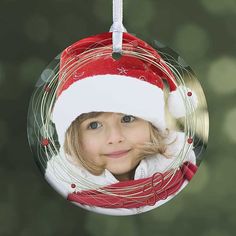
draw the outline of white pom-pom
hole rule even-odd
[[[197,97],[195,93],[189,89],[183,86],[179,86],[175,91],[172,91],[169,95],[168,102],[168,109],[170,113],[171,113],[173,117],[178,118],[183,117],[189,114],[194,111],[197,107],[198,101]]]

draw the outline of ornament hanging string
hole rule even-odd
[[[113,0],[113,23],[110,29],[109,37],[94,37],[96,40],[84,45],[79,53],[71,46],[66,49],[67,53],[73,56],[65,63],[61,63],[62,58],[61,54],[56,57],[54,61],[42,74],[31,100],[30,107],[28,132],[30,142],[37,157],[36,161],[43,173],[46,172],[45,176],[47,180],[53,184],[54,180],[61,184],[60,189],[69,201],[94,207],[113,208],[138,208],[146,206],[152,206],[161,200],[166,200],[169,196],[176,195],[186,181],[190,181],[197,169],[196,165],[186,161],[188,157],[196,146],[199,150],[203,145],[198,138],[197,131],[206,130],[204,126],[205,123],[197,116],[196,109],[192,98],[192,94],[185,85],[185,81],[191,82],[195,77],[190,68],[183,63],[177,55],[171,54],[167,48],[155,43],[161,58],[157,57],[146,47],[146,43],[140,44],[135,40],[127,39],[126,30],[123,24],[123,0]],[[170,124],[184,133],[183,144],[180,151],[168,165],[163,170],[150,173],[146,176],[142,173],[141,178],[111,183],[106,183],[94,181],[86,170],[77,168],[81,165],[76,158],[65,152],[64,146],[64,139],[60,139],[60,129],[56,130],[56,124],[53,119],[53,109],[63,86],[69,81],[72,75],[74,80],[80,80],[85,72],[80,70],[90,63],[101,58],[107,58],[114,63],[120,63],[110,60],[111,54],[113,58],[117,60],[121,57],[125,60],[126,56],[146,63],[149,68],[156,69],[166,76],[167,81],[167,85],[174,84],[179,90],[186,112],[186,116],[179,119],[170,116]],[[116,67],[120,73],[126,74],[126,69],[122,67]],[[152,100],[153,106],[158,106],[158,101]],[[148,82],[143,74],[139,79]],[[171,90],[171,86],[167,87],[163,91]],[[147,144],[154,147],[154,142],[151,142]],[[167,146],[174,143],[170,142]],[[104,177],[106,177],[104,169]]]
[[[110,32],[112,32],[112,39],[113,53],[117,53],[121,54],[122,52],[122,48],[123,32],[127,32],[127,31],[123,25],[123,0],[113,0],[113,23],[110,29]]]

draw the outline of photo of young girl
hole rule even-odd
[[[130,215],[148,211],[168,202],[186,186],[196,171],[196,157],[192,148],[192,144],[183,132],[169,129],[166,120],[166,103],[164,97],[164,84],[162,80],[166,80],[170,91],[167,109],[178,117],[186,115],[186,110],[178,90],[173,73],[155,49],[143,41],[127,33],[123,34],[124,54],[117,60],[112,58],[112,33],[104,33],[81,40],[64,50],[61,56],[58,92],[52,113],[52,119],[56,128],[60,145],[60,151],[48,161],[45,176],[46,180],[61,194],[68,200],[81,207],[99,213],[113,215]],[[137,58],[129,52],[125,54],[125,50],[132,52],[133,47],[146,53],[147,57],[156,63],[155,65],[141,57]],[[99,51],[99,56],[88,62],[85,58],[91,58],[95,50]],[[194,99],[191,92],[188,99]]]

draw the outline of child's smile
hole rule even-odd
[[[136,148],[136,145],[150,142],[150,136],[149,123],[146,121],[132,116],[119,113],[111,113],[105,112],[94,118],[89,118],[82,122],[79,130],[81,143],[81,149],[85,159],[96,164],[105,163],[105,168],[111,172],[118,180],[128,179],[130,178],[130,174],[140,162],[139,152]]]
[[[119,158],[124,156],[128,154],[131,150],[132,149],[127,149],[129,150],[122,150],[111,152],[107,154],[104,155],[107,156],[109,158]]]

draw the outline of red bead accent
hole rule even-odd
[[[71,188],[75,188],[77,186],[75,184],[71,184]]]
[[[188,138],[187,142],[190,144],[194,141],[193,140],[192,138]]]
[[[192,92],[188,92],[187,94],[188,96],[192,96]]]
[[[43,139],[41,142],[41,143],[43,146],[47,146],[49,144],[49,140],[47,139]]]

